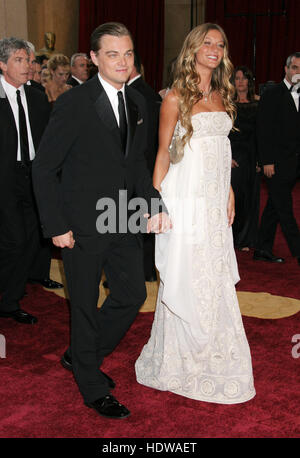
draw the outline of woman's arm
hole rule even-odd
[[[159,146],[154,169],[153,180],[153,185],[159,192],[161,189],[161,184],[169,168],[170,162],[169,151],[169,147],[178,118],[178,98],[174,90],[170,90],[162,103],[160,112],[159,135]]]

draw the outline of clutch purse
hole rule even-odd
[[[181,161],[184,155],[184,150],[182,142],[182,139],[179,134],[179,129],[178,122],[175,128],[172,139],[168,149],[169,149],[170,161],[173,165]]]

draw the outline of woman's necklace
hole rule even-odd
[[[200,90],[200,92],[202,95],[202,97],[205,103],[207,103],[209,95],[210,95],[212,87],[211,89],[211,85],[208,91]]]

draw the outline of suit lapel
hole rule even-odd
[[[297,114],[298,114],[295,102],[291,93],[284,82],[281,82],[283,92],[283,96],[287,106],[288,106],[292,113]]]
[[[15,120],[13,112],[8,99],[1,83],[1,78],[0,81],[0,109],[3,110],[3,115],[5,120],[6,119],[8,123],[8,124],[14,127],[16,146],[17,144],[17,129]],[[16,150],[16,160],[17,158],[17,148]]]
[[[38,126],[39,122],[39,120],[35,118],[35,115],[36,111],[34,101],[32,95],[31,93],[30,95],[30,86],[29,86],[25,84],[24,87],[26,98],[28,110],[28,115],[29,119],[30,129],[35,150],[36,152],[38,147],[37,137],[37,133],[34,126]]]
[[[101,84],[99,80],[98,75],[96,75],[91,81],[90,89],[92,98],[94,102],[94,106],[98,116],[101,121],[105,126],[110,133],[111,133],[111,137],[115,145],[115,148],[112,148],[112,153],[119,161],[120,159],[124,160],[124,155],[122,151],[122,147],[119,129],[112,107],[108,97]]]
[[[127,86],[125,88],[126,100],[128,128],[128,134],[127,139],[126,152],[125,157],[127,158],[129,154],[129,152],[132,146],[136,129],[137,122],[138,118],[138,109],[135,103],[132,98],[131,99]]]

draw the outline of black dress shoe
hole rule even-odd
[[[59,289],[64,287],[64,285],[60,283],[50,279],[51,278],[47,278],[45,279],[29,279],[28,282],[34,284],[40,284],[46,288],[51,289]]]
[[[19,309],[12,312],[0,312],[0,317],[5,318],[11,318],[20,323],[27,324],[34,324],[38,321],[37,318],[23,310]]]
[[[98,414],[107,418],[116,419],[122,419],[127,417],[130,415],[130,411],[123,405],[118,402],[112,395],[107,395],[93,402],[84,404],[90,408],[93,408]]]
[[[70,371],[73,371],[72,364],[72,360],[70,356],[67,352],[65,352],[61,359],[61,363],[64,368]],[[105,377],[108,382],[109,387],[110,389],[114,389],[116,385],[112,378],[110,377],[102,371],[101,372],[104,377]]]
[[[269,262],[276,263],[283,263],[284,261],[284,259],[279,257],[276,257],[273,253],[263,250],[255,250],[253,255],[253,259],[256,260]]]

